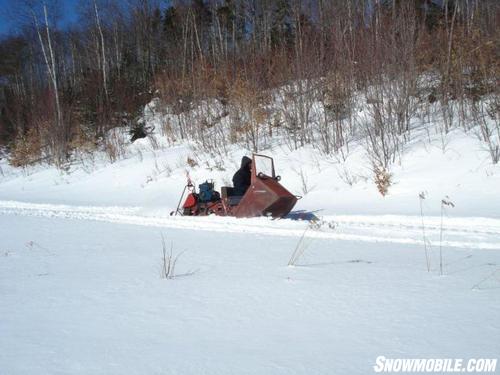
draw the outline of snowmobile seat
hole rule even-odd
[[[228,202],[230,206],[238,205],[242,198],[242,196],[240,196],[234,195],[234,189],[233,187],[223,186],[225,187],[221,187],[221,195],[223,199],[227,199]]]
[[[234,195],[234,188],[232,187],[227,186],[223,186],[222,188],[221,186],[221,197],[224,199]]]

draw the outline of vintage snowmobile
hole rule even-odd
[[[189,216],[203,216],[213,214],[221,216],[247,217],[268,216],[275,218],[282,218],[290,212],[300,197],[293,195],[280,184],[280,176],[276,175],[272,157],[257,154],[253,154],[252,158],[251,185],[243,196],[235,196],[233,187],[222,187],[220,193],[214,189],[213,180],[200,184],[197,193],[196,188],[189,178],[181,196],[176,210],[170,214]],[[187,198],[182,201],[187,192]]]

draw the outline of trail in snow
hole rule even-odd
[[[27,203],[14,201],[0,201],[0,214],[4,214],[86,220],[167,228],[238,233],[253,233],[261,235],[286,236],[302,236],[306,230],[308,237],[349,241],[370,242],[382,242],[421,245],[425,244],[421,216],[387,215],[354,215],[324,216],[314,228],[310,227],[308,222],[288,220],[289,219],[273,220],[269,218],[260,218],[238,219],[230,217],[191,217],[169,216],[166,209],[164,214],[149,213],[140,207],[129,207],[77,206]],[[443,217],[443,237],[442,246],[457,248],[482,249],[500,249],[500,219],[473,217]],[[424,217],[425,239],[429,246],[438,246],[441,233],[441,217]]]

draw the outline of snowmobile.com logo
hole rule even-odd
[[[481,358],[464,360],[462,359],[420,359],[398,358],[387,358],[383,356],[378,356],[375,361],[373,368],[376,373],[386,372],[387,373],[416,373],[414,372],[454,373],[458,372],[465,373],[494,373],[497,365],[497,359],[489,359]]]

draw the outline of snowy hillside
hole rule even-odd
[[[391,358],[497,358],[499,353],[500,313],[500,166],[492,165],[486,151],[475,137],[457,130],[447,135],[444,144],[439,134],[423,134],[410,144],[391,170],[393,182],[384,198],[377,190],[363,146],[353,144],[346,160],[327,156],[309,146],[293,151],[281,143],[270,145],[263,153],[273,157],[283,185],[301,197],[294,210],[313,211],[322,221],[318,224],[290,220],[178,217],[168,215],[176,207],[188,173],[197,184],[212,178],[218,187],[229,184],[242,156],[250,152],[232,145],[223,159],[199,152],[189,143],[172,143],[159,133],[125,146],[125,157],[111,164],[101,155],[81,159],[64,172],[42,166],[17,171],[1,160],[0,199],[0,359],[2,374],[370,374],[379,355]],[[163,249],[177,261],[172,279],[162,277]],[[444,197],[456,207],[440,204]]]
[[[262,153],[273,157],[284,186],[293,193],[303,197],[295,209],[317,211],[319,215],[350,214],[393,214],[420,215],[419,194],[425,192],[424,214],[440,215],[441,200],[448,196],[456,206],[450,214],[458,216],[500,217],[500,200],[497,195],[500,188],[500,166],[492,164],[484,145],[471,134],[455,130],[442,139],[440,134],[422,134],[406,148],[399,161],[391,167],[392,181],[388,194],[384,197],[378,192],[373,179],[372,167],[362,145],[353,144],[344,161],[339,155],[327,156],[310,146],[293,150],[282,144],[271,145]],[[125,144],[126,157],[112,164],[101,154],[82,158],[70,166],[68,172],[62,172],[53,167],[35,166],[21,170],[10,167],[5,158],[0,161],[0,199],[26,202],[110,206],[138,206],[156,215],[166,215],[176,207],[186,179],[186,171],[197,184],[209,179],[215,180],[217,188],[229,185],[243,155],[250,155],[249,151],[235,145],[229,146],[227,155],[211,155],[197,150],[189,142],[173,144],[157,131],[153,135],[130,144],[127,134],[119,133]]]

